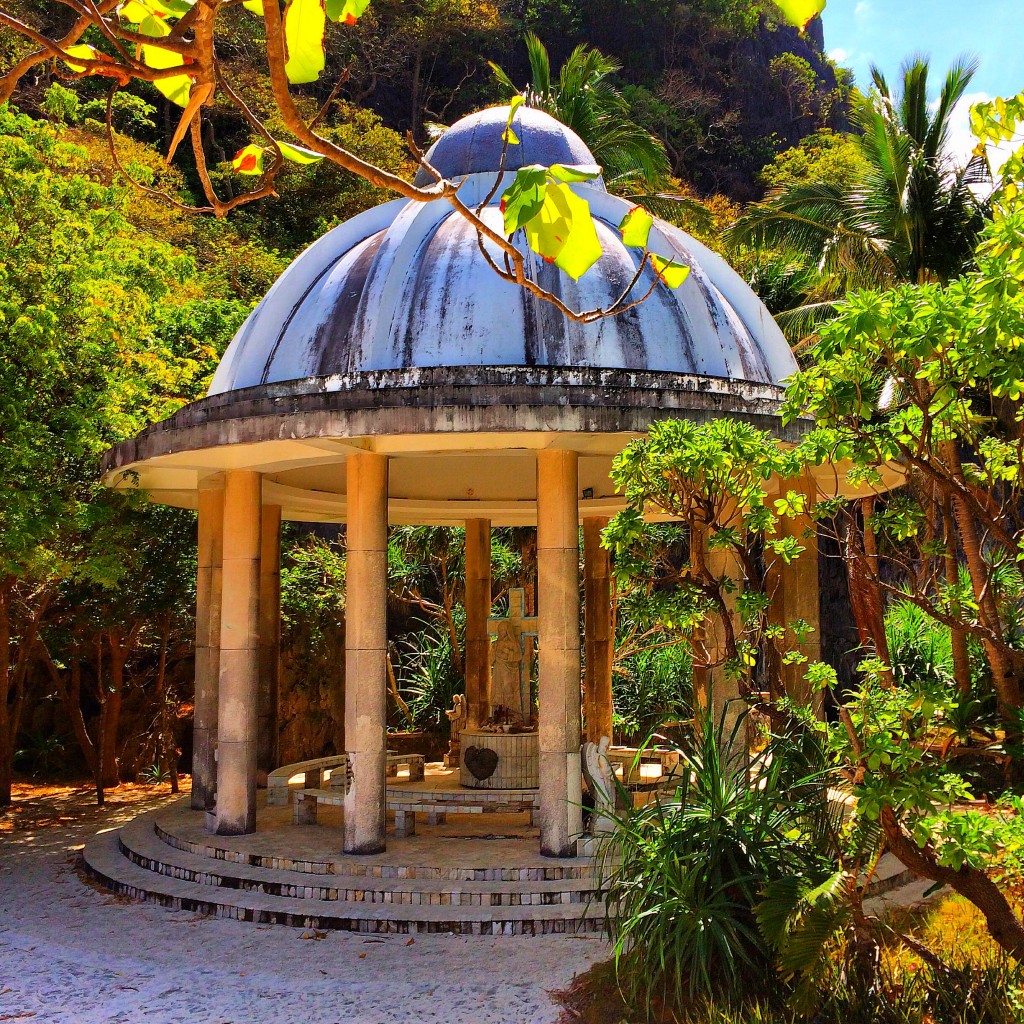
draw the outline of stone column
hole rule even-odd
[[[597,744],[602,736],[612,737],[613,700],[612,695],[612,676],[614,649],[614,625],[612,608],[611,565],[610,552],[601,545],[601,533],[610,521],[606,518],[586,517],[583,521],[584,555],[584,626],[585,658],[584,690],[586,706],[586,739]]]
[[[278,767],[278,712],[280,665],[280,565],[281,543],[281,506],[264,504],[262,512],[259,609],[259,688],[258,713],[257,768],[261,786],[266,784],[266,774]]]
[[[468,727],[475,728],[488,718],[490,711],[490,665],[487,623],[491,608],[491,525],[489,520],[467,520],[465,526],[465,602],[466,616],[465,639],[465,669]]]
[[[248,471],[225,472],[220,669],[217,761],[216,832],[221,835],[248,835],[256,830],[256,768],[259,655],[258,647],[261,510],[262,479],[259,473]]]
[[[222,476],[218,475],[201,482],[199,488],[196,611],[194,726],[191,806],[198,811],[213,808],[216,788],[216,758],[219,670],[220,664],[221,594],[224,484]]]
[[[559,858],[576,854],[576,838],[582,833],[581,718],[579,610],[578,454],[570,451],[548,450],[537,452],[537,500],[539,692],[540,802],[541,853]]]
[[[772,623],[788,627],[782,650],[797,650],[808,659],[807,663],[780,666],[786,694],[794,700],[813,704],[820,715],[824,711],[821,693],[812,693],[805,679],[808,663],[820,660],[822,655],[818,542],[817,523],[807,515],[799,515],[793,518],[780,517],[777,528],[779,538],[794,537],[805,550],[788,565],[770,552],[766,552],[767,567],[766,586],[772,601],[770,616]],[[804,643],[797,643],[789,625],[800,619],[805,620],[812,629]],[[812,483],[802,487],[798,483],[792,489],[813,495]],[[788,489],[784,483],[783,494]]]
[[[386,695],[387,691],[386,658],[387,539],[388,519],[388,457],[363,451],[347,458],[346,693],[345,730],[351,782],[344,804],[344,853],[377,853],[385,849]]]

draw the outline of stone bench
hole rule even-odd
[[[426,815],[426,825],[444,825],[448,814],[483,814],[485,810],[481,804],[424,802],[418,803],[399,803],[388,800],[388,808],[394,810],[395,818],[395,836],[403,838],[416,834],[416,814],[421,813]]]
[[[336,806],[343,806],[345,799],[345,793],[340,787],[332,789],[300,789],[295,792],[293,803],[293,824],[315,824],[317,820],[318,804],[323,803]]]
[[[269,774],[267,784],[267,806],[286,806],[293,791],[289,781],[297,775],[304,776],[303,782],[293,789],[319,790],[324,787],[326,772],[331,774],[327,784],[333,789],[341,788],[346,791],[348,787],[348,755],[342,754],[282,766]],[[390,751],[387,756],[386,775],[390,778],[396,777],[400,768],[404,766],[408,768],[410,781],[423,780],[425,772],[425,759],[423,755],[413,754],[399,754]]]

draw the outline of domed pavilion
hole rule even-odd
[[[613,458],[659,419],[734,417],[795,441],[801,426],[783,428],[778,416],[782,381],[796,369],[789,346],[763,304],[722,258],[674,226],[656,220],[649,249],[688,265],[692,273],[678,290],[657,285],[648,300],[628,311],[584,326],[491,271],[481,254],[475,229],[444,200],[423,203],[398,199],[357,216],[327,233],[294,261],[242,326],[219,365],[208,395],[107,453],[104,481],[112,487],[142,486],[152,501],[198,510],[199,548],[193,808],[207,811],[208,828],[222,836],[244,836],[256,830],[257,777],[275,766],[280,521],[347,524],[345,740],[349,781],[343,804],[343,849],[346,854],[377,854],[386,846],[387,543],[389,523],[466,527],[466,735],[477,737],[490,714],[490,527],[537,527],[537,804],[542,854],[571,858],[582,830],[580,749],[584,708],[589,738],[610,735],[612,634],[608,556],[598,543],[599,531],[622,504],[608,476]],[[604,255],[578,282],[528,253],[529,275],[575,310],[607,307],[635,276],[641,253],[624,245],[617,227],[631,206],[596,180],[571,187],[591,205]],[[445,176],[463,183],[459,195],[471,208],[495,191],[482,217],[501,232],[499,169],[508,108],[491,108],[461,120],[436,142],[427,158]],[[510,147],[505,186],[518,166],[594,163],[580,137],[542,112],[520,107],[512,125],[521,145]],[[787,614],[818,622],[816,551],[786,569],[780,592]],[[579,527],[585,538],[582,645]],[[635,288],[640,296],[656,283],[648,267]],[[586,648],[587,675],[581,709],[581,645]]]

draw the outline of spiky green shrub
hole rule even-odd
[[[730,734],[726,732],[725,715],[718,721],[702,716],[682,756],[682,776],[690,780],[673,794],[621,815],[608,858],[608,923],[613,938],[618,978],[629,1003],[648,1008],[661,1003],[679,1007],[695,999],[771,991],[775,978],[775,951],[758,926],[756,911],[766,885],[785,877],[825,877],[834,867],[816,840],[815,817],[828,813],[825,777],[796,754],[792,739],[775,736],[749,761],[742,754],[745,719],[742,715]]]

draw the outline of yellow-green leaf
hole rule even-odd
[[[579,183],[590,181],[600,176],[602,168],[595,164],[583,164],[575,165],[553,164],[548,168],[548,172],[551,177],[560,182]]]
[[[138,24],[138,33],[154,38],[160,38],[168,36],[171,30],[162,17],[158,15],[148,15]]]
[[[347,25],[354,25],[363,14],[369,5],[370,0],[326,0],[326,15],[334,23],[343,23]]]
[[[154,15],[176,17],[180,17],[187,13],[194,4],[194,0],[129,0],[119,8],[119,15],[130,23],[139,24],[146,18]]]
[[[110,58],[105,54],[88,44],[77,44],[65,48],[65,53],[69,56],[88,60],[109,62]],[[70,61],[64,61],[73,72],[79,73],[86,70],[86,66],[75,64]]]
[[[525,227],[530,248],[577,280],[600,258],[602,252],[588,204],[574,194],[567,184],[548,184],[540,211]]]
[[[247,10],[262,17],[264,14],[264,9],[263,0],[243,0],[242,6]]]
[[[634,247],[647,248],[650,231],[655,220],[643,207],[635,206],[627,212],[619,227],[625,245]]]
[[[325,47],[326,17],[323,0],[289,0],[284,17],[284,28],[287,58],[285,68],[288,79],[292,84],[302,84],[315,82],[325,67],[326,61]]]
[[[690,268],[674,260],[663,258],[652,253],[650,257],[651,264],[659,278],[669,287],[674,289],[680,287],[690,274]]]
[[[509,104],[510,108],[506,127],[502,134],[502,141],[510,145],[520,145],[520,140],[512,128],[512,123],[516,112],[521,105],[525,102],[525,98],[521,95],[517,94],[511,100]]]
[[[277,142],[282,154],[286,160],[302,165],[306,165],[316,163],[324,159],[323,155],[311,150],[285,142]]]
[[[237,153],[232,162],[232,169],[237,173],[247,175],[258,175],[263,173],[264,167],[265,150],[254,144],[249,144]]]
[[[191,76],[184,74],[154,80],[153,84],[168,100],[182,107],[187,106],[190,96],[192,84]],[[141,46],[143,61],[147,66],[156,70],[162,70],[184,66],[184,59],[182,55],[158,46],[149,44]]]
[[[776,4],[787,22],[799,28],[801,32],[805,32],[808,25],[813,19],[821,14],[825,7],[827,0],[775,0]]]

